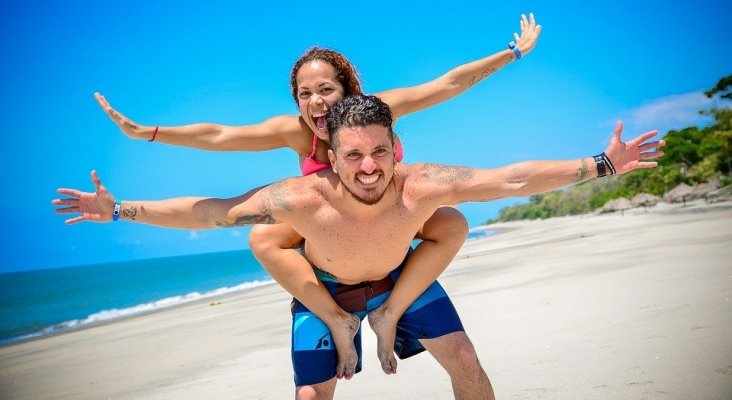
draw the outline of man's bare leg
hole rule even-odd
[[[396,373],[397,361],[393,351],[395,339],[397,322],[408,308],[447,267],[464,243],[468,232],[467,221],[460,211],[452,207],[440,207],[424,225],[418,236],[422,241],[414,250],[407,261],[388,299],[383,304],[368,315],[369,324],[377,337],[377,354],[385,373],[389,374]]]
[[[333,378],[328,381],[317,384],[296,387],[296,400],[333,400],[337,379]]]
[[[249,237],[250,247],[256,258],[273,278],[278,283],[326,324],[330,330],[339,358],[336,377],[350,379],[355,373],[358,357],[353,340],[359,328],[360,320],[356,315],[347,312],[340,308],[315,274],[310,264],[300,253],[293,249],[301,243],[302,239],[289,225],[283,224],[275,225],[257,225],[253,227]]]
[[[450,376],[454,394],[456,400],[495,400],[494,392],[489,379],[479,362],[474,347],[465,332],[455,332],[433,339],[425,339],[419,340],[422,344],[446,370]]]

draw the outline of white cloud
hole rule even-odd
[[[708,109],[712,107],[714,100],[708,98],[702,93],[696,92],[673,95],[652,100],[634,109],[621,113],[619,119],[623,120],[626,128],[639,133],[650,130],[658,130],[662,135],[671,129],[681,129],[691,126],[705,125],[711,121],[711,117],[699,114],[699,110]],[[612,121],[613,127],[616,121]]]
[[[189,234],[189,240],[195,240],[199,239],[200,235],[199,235],[198,231],[190,231]]]
[[[232,236],[237,238],[242,236],[242,234],[240,230],[236,229],[230,231],[231,235]]]

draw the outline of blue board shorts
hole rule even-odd
[[[327,326],[296,299],[293,299],[291,310],[293,315],[291,352],[296,386],[311,385],[327,381],[336,376],[338,358],[336,349]],[[446,293],[439,283],[435,281],[426,290],[407,310],[398,322],[394,350],[401,360],[425,351],[418,339],[433,339],[450,333],[464,330],[456,310]],[[373,310],[377,308],[386,301],[409,255],[401,264],[383,280],[350,285],[339,284],[329,273],[314,268],[316,274],[324,284],[341,308],[356,315],[362,320]],[[362,368],[361,333],[360,327],[354,338],[354,342],[359,358],[355,372],[360,372]]]

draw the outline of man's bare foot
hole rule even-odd
[[[384,305],[380,306],[368,314],[368,320],[371,327],[377,337],[377,355],[381,363],[383,371],[387,374],[396,374],[397,362],[394,353],[394,346],[397,320],[392,320],[386,316]]]
[[[360,320],[355,314],[347,314],[347,316],[336,321],[334,326],[329,326],[332,338],[336,347],[339,360],[337,366],[336,375],[338,379],[344,378],[349,380],[355,373],[356,366],[358,362],[358,355],[354,343],[354,337],[358,331]]]

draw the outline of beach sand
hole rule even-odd
[[[440,280],[451,295],[499,399],[732,399],[732,202],[708,205],[699,201],[687,206],[661,204],[647,211],[636,209],[621,214],[570,217],[496,224],[499,234],[468,242]],[[285,399],[294,397],[289,351],[289,296],[275,285],[219,298],[220,304],[194,303],[159,312],[0,348],[0,399]],[[351,380],[338,383],[336,399],[452,399],[449,378],[427,353],[399,362],[398,373],[388,377],[381,372],[376,356],[374,335],[364,326],[364,371]]]

